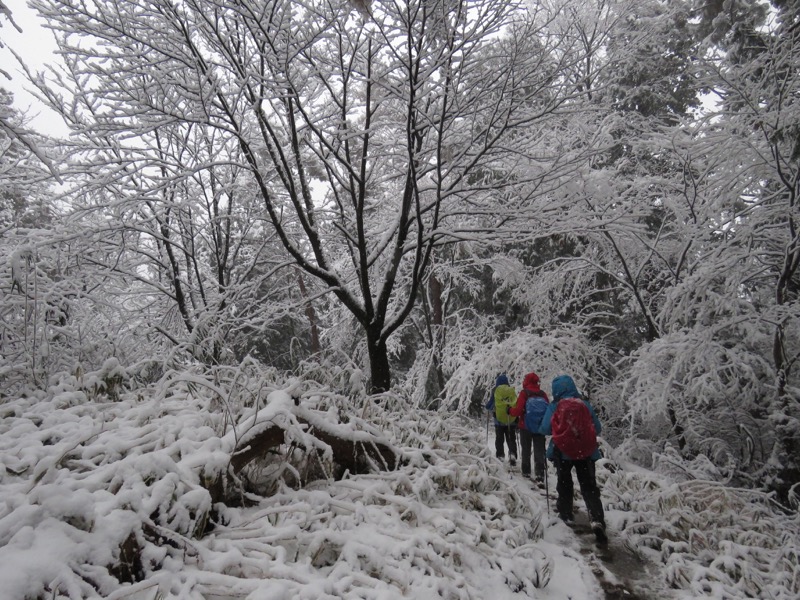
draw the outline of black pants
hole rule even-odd
[[[517,456],[516,432],[517,424],[507,425],[499,425],[495,424],[495,429],[496,437],[495,441],[496,457],[502,460],[505,456],[505,446],[507,443],[509,450],[509,455],[515,459]]]
[[[534,473],[536,479],[543,480],[546,470],[546,462],[545,435],[533,434],[529,431],[525,429],[520,429],[521,463],[521,470],[523,475],[529,476],[531,473],[531,451],[533,451]]]
[[[600,523],[605,527],[604,512],[600,495],[600,491],[596,481],[595,464],[591,459],[575,460],[565,460],[556,449],[555,461],[557,473],[557,512],[562,519],[573,519],[573,497],[574,493],[572,475],[572,468],[574,467],[582,495],[591,521]]]

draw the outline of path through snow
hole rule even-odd
[[[571,527],[564,524],[555,514],[554,507],[556,498],[555,489],[555,476],[552,465],[548,465],[549,501],[551,511],[544,523],[544,540],[563,546],[565,552],[577,552],[588,565],[603,591],[605,600],[642,600],[675,598],[675,591],[667,588],[663,581],[658,566],[643,559],[629,548],[619,533],[609,529],[609,543],[605,546],[600,546],[596,543],[594,535],[591,531],[581,496],[576,486],[575,495],[575,522]],[[518,481],[523,493],[539,494],[546,500],[545,491],[537,488],[528,480],[512,470],[511,477]]]
[[[543,540],[561,548],[565,555],[583,561],[594,576],[603,594],[602,600],[648,600],[654,598],[664,599],[677,598],[676,590],[669,588],[664,581],[659,566],[644,559],[627,546],[624,538],[612,528],[608,529],[609,543],[604,547],[598,546],[590,529],[583,501],[577,485],[575,489],[575,523],[571,527],[562,522],[555,514],[556,488],[556,478],[553,465],[548,462],[549,510],[548,519],[543,519],[544,531]],[[504,461],[503,466],[511,479],[516,482],[520,493],[539,495],[546,502],[547,494],[533,484],[531,480],[521,475],[519,464],[512,468]],[[492,434],[486,438],[488,446],[494,453],[494,440]],[[554,577],[558,578],[559,574],[555,572]]]
[[[647,600],[651,598],[666,598],[669,593],[656,583],[659,579],[658,566],[648,563],[632,552],[614,532],[609,531],[609,542],[606,547],[598,547],[595,542],[586,515],[578,512],[573,530],[579,541],[581,554],[586,557],[605,594],[607,600],[627,599],[632,600]]]

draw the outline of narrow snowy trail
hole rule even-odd
[[[658,566],[644,560],[626,546],[624,540],[612,530],[608,530],[609,542],[606,546],[598,546],[591,531],[581,495],[576,488],[575,507],[575,522],[571,527],[564,524],[555,514],[555,476],[550,465],[548,480],[550,512],[544,521],[544,541],[561,545],[565,553],[580,555],[596,579],[602,591],[602,600],[644,600],[677,598],[676,592],[662,583]],[[506,466],[510,478],[517,483],[521,493],[537,494],[547,503],[547,495],[520,474],[518,467],[510,469]]]
[[[656,584],[659,578],[658,567],[643,560],[631,551],[618,536],[611,531],[608,545],[604,548],[598,548],[594,542],[594,538],[584,514],[578,514],[573,529],[580,545],[580,551],[587,559],[605,594],[606,600],[629,599],[629,600],[673,597],[674,593]]]
[[[557,517],[555,512],[556,490],[556,478],[552,463],[548,463],[548,490],[540,489],[529,479],[522,476],[519,461],[513,468],[504,460],[502,467],[521,493],[539,496],[545,506],[550,505],[547,517],[543,519],[544,541],[560,548],[564,555],[582,560],[594,577],[599,588],[598,600],[666,600],[679,598],[677,591],[669,588],[663,581],[658,566],[643,559],[629,548],[617,532],[609,528],[609,543],[604,547],[598,546],[590,529],[582,498],[576,484],[575,491],[575,523],[569,527]],[[494,452],[494,436],[487,433],[487,446]],[[556,573],[553,577],[568,576],[563,573]]]

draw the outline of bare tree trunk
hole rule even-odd
[[[432,272],[429,279],[429,294],[432,310],[432,339],[431,339],[433,351],[432,358],[437,380],[438,389],[437,393],[444,389],[445,381],[441,366],[445,332],[443,318],[444,310],[442,296],[442,286],[440,282]]]
[[[800,265],[800,244],[798,244],[798,232],[793,217],[789,214],[787,224],[790,242],[786,248],[782,267],[776,288],[776,302],[777,306],[783,306],[796,290],[793,286],[793,279]],[[786,355],[784,331],[784,325],[780,322],[776,327],[773,338],[773,358],[777,379],[776,383],[778,398],[782,398],[786,393],[786,386],[789,376],[792,362]],[[796,204],[796,197],[794,191],[797,182],[796,178],[789,187],[789,210],[793,209]]]
[[[307,290],[301,273],[298,269],[297,273],[299,289],[303,298],[306,299],[306,306],[305,313],[310,325],[310,350],[312,354],[316,354],[321,351],[316,314],[312,304],[308,297]]]
[[[381,393],[390,390],[391,378],[391,372],[388,357],[388,351],[385,338],[381,334],[381,326],[372,325],[365,327],[366,333],[371,377],[370,390],[372,394]]]
[[[673,431],[677,437],[678,441],[679,450],[683,451],[686,446],[685,430],[679,421],[675,411],[672,407],[669,407],[667,412],[672,426]]]
[[[194,328],[188,306],[187,298],[184,292],[180,276],[180,265],[174,251],[170,237],[170,233],[168,223],[156,217],[159,223],[163,247],[167,255],[171,271],[168,275],[174,292],[176,303],[188,333],[192,333]]]

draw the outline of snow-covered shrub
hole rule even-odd
[[[711,329],[677,331],[642,347],[632,355],[622,393],[631,415],[631,431],[639,437],[662,444],[668,441],[688,460],[699,454],[705,455],[720,470],[729,473],[732,469],[742,474],[755,471],[766,463],[775,442],[775,432],[766,419],[770,405],[769,370],[769,366],[762,356],[748,349],[746,344],[728,343],[727,338],[719,340]]]
[[[358,399],[365,397],[369,374],[350,357],[340,352],[335,352],[335,356],[318,355],[300,362],[297,368],[297,375],[299,379],[316,382],[319,386],[329,388],[334,395]]]
[[[582,393],[590,394],[604,382],[597,374],[605,372],[608,366],[604,362],[602,356],[579,331],[566,329],[539,335],[518,330],[499,341],[490,343],[479,352],[470,357],[464,357],[454,370],[445,387],[448,407],[466,413],[470,408],[470,402],[477,391],[485,396],[493,388],[495,377],[500,373],[507,373],[513,386],[519,389],[525,375],[533,370],[540,376],[542,389],[550,393],[550,384],[555,377],[562,374],[571,374]]]
[[[400,398],[367,403],[345,426],[337,420],[337,408],[351,401],[311,382],[282,382],[282,387],[242,376],[213,384],[196,374],[174,374],[158,391],[139,389],[113,402],[74,401],[74,391],[53,388],[52,395],[3,403],[0,438],[0,579],[8,598],[43,597],[57,599],[120,598],[141,593],[168,598],[203,599],[229,596],[315,598],[419,597],[474,598],[499,588],[531,595],[549,583],[553,562],[537,545],[542,535],[543,500],[531,494],[521,494],[511,481],[497,475],[497,467],[473,422],[429,412],[387,409],[400,404]],[[284,455],[290,447],[325,460],[336,459],[311,429],[369,441],[378,432],[399,452],[396,469],[309,479],[296,489],[277,481],[271,497],[250,497],[253,507],[238,508],[218,502],[207,484],[228,471],[237,450],[275,423],[285,432]],[[230,407],[227,418],[209,408],[221,397]],[[219,423],[236,415],[221,431]]]
[[[97,371],[90,371],[82,374],[80,366],[76,374],[78,382],[79,388],[85,391],[90,398],[94,398],[103,396],[113,401],[118,400],[128,381],[129,377],[127,372],[116,357],[111,357],[105,361]]]
[[[768,494],[703,480],[678,481],[652,473],[623,469],[612,472],[598,468],[598,475],[607,503],[607,517],[612,527],[624,538],[626,546],[643,556],[663,565],[663,577],[671,587],[688,591],[695,598],[765,598],[788,600],[800,595],[800,522],[796,513],[788,513]]]

